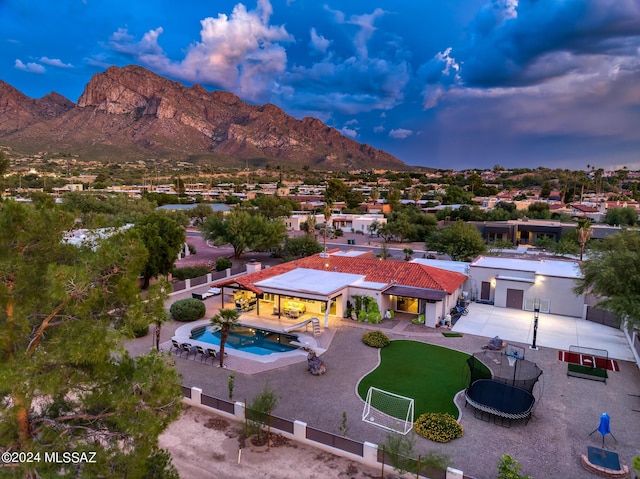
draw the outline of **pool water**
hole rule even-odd
[[[235,349],[254,354],[261,355],[266,355],[278,352],[285,352],[297,349],[299,347],[290,343],[299,339],[296,335],[253,328],[241,328],[230,332],[225,344],[225,348],[229,347]],[[196,329],[196,333],[191,335],[191,339],[209,343],[220,346],[220,330],[213,331],[208,326],[204,331]]]

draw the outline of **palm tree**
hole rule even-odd
[[[309,214],[311,215],[308,215],[306,220],[304,230],[308,235],[313,235],[315,237],[316,218],[314,214]]]
[[[582,261],[586,242],[589,240],[593,232],[591,228],[591,222],[587,219],[579,219],[578,222],[577,232],[578,234],[578,241],[580,245],[580,261]]]
[[[327,249],[326,248],[327,231],[328,231],[329,220],[331,219],[333,207],[333,203],[330,201],[325,201],[325,205],[323,210],[323,214],[325,219],[324,230],[324,253],[326,254]]]
[[[418,203],[422,198],[422,191],[418,188],[414,188],[412,191],[411,195],[412,199],[414,202],[416,207],[418,207]]]
[[[375,204],[377,201],[380,197],[380,191],[378,190],[379,189],[375,187],[371,189],[370,195],[371,201],[372,199]]]
[[[220,309],[218,313],[210,319],[211,326],[219,326],[221,333],[220,340],[219,363],[220,368],[224,367],[224,347],[231,330],[236,328],[239,324],[238,321],[240,314],[234,309]]]

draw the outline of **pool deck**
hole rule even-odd
[[[225,347],[226,357],[224,363],[227,368],[246,374],[253,374],[264,371],[306,361],[309,349],[315,351],[317,355],[321,355],[327,351],[336,329],[326,329],[321,336],[315,338],[311,335],[297,330],[286,332],[285,328],[301,323],[281,322],[277,322],[271,319],[260,318],[254,315],[242,315],[239,322],[245,326],[290,334],[294,334],[298,336],[301,348],[291,351],[274,353],[263,355],[254,354],[229,347]],[[188,343],[194,348],[199,345],[205,349],[212,348],[219,352],[219,346],[207,342],[191,339],[191,331],[196,328],[209,325],[210,320],[201,320],[182,325],[177,328],[171,339],[181,344]],[[173,349],[172,341],[162,343],[161,348],[168,351]]]

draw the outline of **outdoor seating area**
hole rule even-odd
[[[290,318],[295,319],[299,318],[306,310],[306,306],[303,302],[299,301],[284,301],[282,304],[282,314]]]
[[[213,360],[218,357],[218,353],[215,349],[211,348],[204,348],[198,345],[195,346],[190,343],[185,342],[181,343],[174,339],[171,340],[172,346],[172,352],[177,353],[181,358],[183,353],[186,353],[186,360],[193,352],[193,357],[194,361],[199,356],[201,361],[206,363],[209,358]]]
[[[251,311],[255,309],[257,304],[257,298],[254,294],[244,291],[237,291],[234,295],[234,299],[235,307],[238,312],[246,312]]]

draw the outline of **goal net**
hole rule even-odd
[[[368,391],[362,416],[362,420],[373,425],[405,435],[413,428],[414,418],[414,399],[403,396],[371,386]]]

